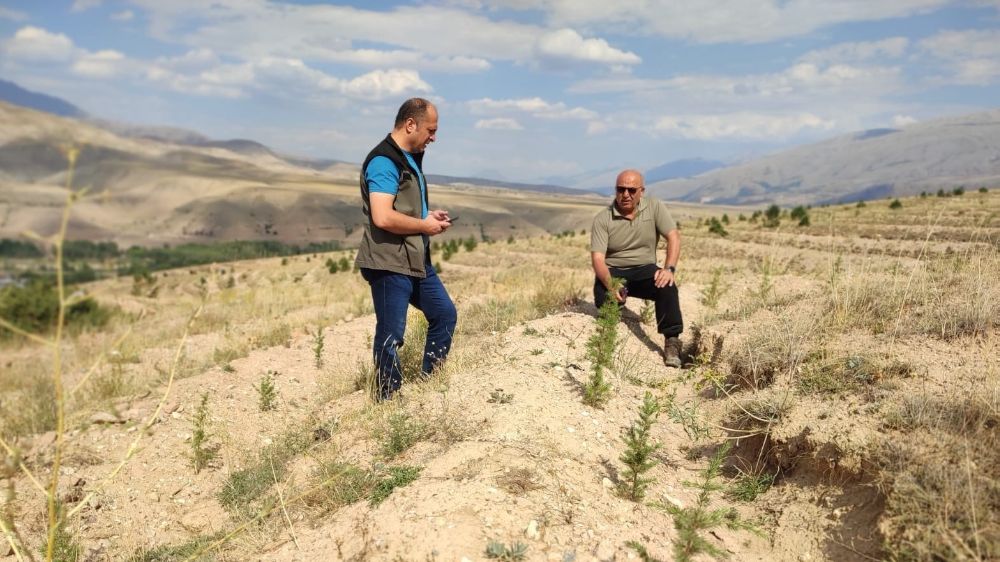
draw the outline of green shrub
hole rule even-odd
[[[708,232],[719,235],[724,237],[728,235],[728,233],[725,229],[723,225],[719,220],[712,216],[709,221]]]
[[[30,242],[4,238],[0,240],[0,257],[15,258],[39,258],[43,256],[42,251],[34,244]]]
[[[378,480],[375,484],[369,497],[369,501],[372,506],[377,505],[386,499],[396,488],[404,486],[416,480],[419,476],[422,469],[418,467],[402,466],[388,467],[388,475]]]
[[[38,334],[46,333],[54,328],[58,318],[59,308],[59,300],[56,287],[42,280],[35,280],[23,286],[9,286],[0,291],[0,317],[17,327],[28,332]],[[66,326],[79,328],[100,327],[106,324],[111,314],[109,310],[101,306],[90,296],[71,303],[66,310]],[[10,331],[0,328],[0,336],[9,335]]]
[[[762,226],[769,228],[776,228],[780,223],[781,209],[776,204],[772,204],[765,212],[764,215],[765,219]]]

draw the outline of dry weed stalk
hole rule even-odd
[[[71,147],[67,150],[68,170],[66,184],[67,195],[57,232],[47,239],[33,232],[25,233],[30,237],[51,244],[54,250],[58,311],[53,335],[49,338],[20,329],[8,320],[0,318],[0,326],[51,349],[53,357],[51,374],[56,414],[55,437],[52,462],[47,484],[43,484],[42,479],[25,466],[17,450],[4,440],[0,441],[7,454],[7,464],[20,470],[45,498],[47,515],[44,560],[52,562],[55,558],[65,522],[76,515],[98,491],[102,490],[116,477],[138,450],[138,444],[156,422],[170,392],[190,329],[201,310],[200,306],[191,317],[175,353],[165,389],[153,413],[147,418],[117,465],[71,509],[64,512],[58,496],[61,465],[66,446],[66,410],[67,394],[65,390],[62,352],[67,311],[75,302],[73,297],[67,297],[64,276],[63,248],[66,238],[72,207],[87,195],[87,188],[75,192],[72,187],[73,175],[80,148]],[[19,561],[35,559],[32,549],[27,546],[14,518],[11,507],[14,496],[14,484],[11,478],[5,504],[5,512],[0,525],[10,548]],[[95,371],[104,354],[88,371],[85,378]],[[70,393],[80,388],[79,383]]]

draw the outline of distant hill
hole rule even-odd
[[[668,179],[690,177],[725,166],[725,162],[696,158],[671,161],[642,171],[647,185]],[[571,176],[557,176],[546,178],[546,181],[556,185],[567,186],[573,189],[585,191],[590,191],[604,195],[608,195],[612,193],[616,177],[623,170],[622,166],[592,171]]]
[[[59,98],[27,90],[14,83],[0,79],[0,101],[34,109],[65,117],[82,118],[87,115],[83,110],[68,102]]]
[[[646,170],[644,173],[646,183],[650,184],[665,180],[679,178],[686,178],[696,176],[712,170],[727,166],[724,162],[699,158],[691,158],[677,160]]]
[[[121,246],[245,240],[272,240],[290,244],[337,241],[348,247],[358,245],[364,221],[357,184],[358,165],[330,160],[298,159],[279,155],[260,143],[244,140],[212,141],[177,130],[166,130],[173,140],[159,140],[140,127],[128,129],[134,136],[122,135],[84,120],[72,119],[0,102],[0,238],[18,238],[25,230],[47,235],[57,230],[66,198],[67,146],[78,147],[72,185],[76,188],[86,187],[95,195],[74,203],[69,230],[70,239],[113,240]],[[589,222],[603,202],[593,197],[573,197],[552,192],[555,186],[497,185],[486,180],[432,176],[429,181],[442,185],[433,192],[433,203],[463,219],[448,231],[444,238],[531,236],[574,229]],[[531,187],[551,190],[547,193],[523,191]]]
[[[648,186],[650,191],[665,199],[718,204],[753,205],[776,203],[783,205],[833,203],[914,194],[959,186],[975,187],[1000,185],[1000,109],[914,124],[901,129],[874,129],[845,135],[810,145],[798,147],[745,163],[709,172],[694,178],[661,181]]]
[[[494,180],[471,177],[459,177],[433,174],[429,174],[425,177],[429,183],[440,185],[486,187],[550,193],[557,193],[577,195],[594,195],[597,191],[571,188],[558,185],[544,184],[534,184]]]

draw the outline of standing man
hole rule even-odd
[[[629,169],[617,175],[615,199],[609,207],[597,213],[593,221],[591,247],[592,265],[595,275],[594,294],[595,304],[599,309],[607,298],[613,277],[625,279],[624,289],[611,295],[620,303],[624,303],[628,295],[654,301],[658,332],[664,336],[663,360],[668,367],[681,368],[680,352],[681,344],[679,337],[683,328],[677,288],[674,277],[680,251],[680,236],[675,222],[663,202],[644,196],[644,181],[641,172]],[[666,258],[661,268],[656,262],[656,249],[659,236],[665,237],[667,242]]]
[[[425,377],[445,359],[450,349],[457,318],[455,306],[431,264],[429,253],[429,237],[443,233],[452,225],[447,210],[429,210],[427,188],[422,169],[422,159],[427,145],[434,141],[438,127],[438,114],[434,105],[422,98],[413,98],[404,102],[398,111],[392,132],[368,154],[361,168],[360,183],[364,214],[368,217],[355,263],[371,288],[376,318],[373,351],[377,382],[377,400],[388,400],[402,385],[402,372],[397,350],[403,343],[409,304],[422,311],[429,323],[421,371]]]

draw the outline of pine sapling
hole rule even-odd
[[[650,430],[660,410],[659,404],[650,392],[646,392],[643,403],[639,411],[639,418],[627,429],[623,433],[623,440],[627,447],[620,457],[621,462],[626,466],[619,488],[620,493],[625,497],[636,502],[642,500],[649,485],[653,480],[644,476],[657,462],[651,458],[654,452],[661,446],[650,441]]]
[[[191,456],[192,464],[196,474],[208,466],[208,463],[215,457],[215,450],[207,446],[210,435],[207,429],[209,412],[208,401],[208,393],[206,392],[201,395],[201,399],[192,419],[192,426],[193,424],[191,443],[192,452]]]
[[[273,374],[276,374],[272,371],[268,371],[265,375],[262,376],[258,384],[255,388],[258,393],[260,411],[269,411],[275,409],[276,405],[277,395],[276,387],[274,383]]]
[[[741,520],[737,512],[731,508],[709,509],[712,494],[723,488],[716,480],[721,472],[722,464],[731,447],[731,443],[726,442],[711,459],[708,467],[702,474],[702,480],[697,483],[684,483],[700,490],[696,504],[683,508],[672,505],[655,505],[673,515],[677,537],[674,541],[674,550],[675,560],[679,562],[688,562],[699,554],[707,554],[714,558],[725,558],[727,553],[710,542],[702,533],[723,525],[732,530],[749,530],[753,532],[759,532],[748,522]]]
[[[617,344],[617,329],[620,319],[620,311],[619,304],[614,296],[621,288],[623,284],[621,280],[613,278],[609,293],[607,298],[600,308],[597,319],[597,329],[587,342],[587,355],[592,363],[592,373],[588,382],[584,387],[584,403],[596,407],[602,407],[609,397],[611,386],[604,378],[604,370],[611,367],[615,348]]]
[[[323,358],[324,340],[325,338],[323,328],[322,326],[318,326],[313,336],[313,348],[315,359],[315,364],[317,369],[322,369],[323,365]]]

